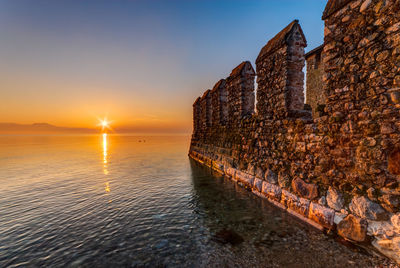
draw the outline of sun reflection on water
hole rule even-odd
[[[104,168],[108,167],[107,166],[107,153],[108,155],[107,150],[107,135],[105,132],[103,135],[103,160]]]
[[[108,159],[107,161],[108,155],[108,149],[107,151],[108,145],[108,138],[107,133],[103,133],[102,136],[103,134],[103,171],[104,175],[108,175],[109,173],[107,168],[108,166]],[[106,182],[105,186],[105,190],[107,193],[111,191],[110,190],[109,182]]]

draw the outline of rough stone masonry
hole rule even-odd
[[[280,207],[321,229],[329,229],[354,242],[371,243],[377,250],[400,263],[400,37],[400,0],[329,0],[322,17],[325,23],[320,92],[326,97],[323,111],[312,114],[309,109],[304,109],[304,95],[303,90],[306,40],[298,21],[293,21],[263,47],[256,61],[256,71],[248,61],[238,65],[226,79],[222,79],[193,104],[194,130],[189,154],[191,158],[224,174]],[[257,102],[255,110],[254,80],[257,76]]]

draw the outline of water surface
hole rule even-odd
[[[87,136],[0,136],[0,267],[120,267],[322,267],[374,266],[386,260],[348,247],[305,224],[228,180],[193,162],[187,157],[189,137],[185,136],[151,137],[107,135]],[[221,234],[235,234],[235,241],[224,240]]]

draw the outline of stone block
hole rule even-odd
[[[292,187],[295,193],[299,194],[301,196],[310,200],[314,199],[314,198],[318,197],[318,189],[317,185],[313,184],[309,184],[304,182],[304,181],[299,178],[294,178],[296,179],[292,180]]]
[[[278,176],[278,183],[281,188],[289,188],[290,186],[290,180],[288,176],[281,173]]]
[[[394,234],[394,228],[390,221],[368,221],[368,223],[367,234],[371,236],[377,236],[384,237],[393,236]]]
[[[252,187],[254,183],[254,176],[251,175],[237,170],[235,175],[235,179],[238,181],[242,182],[245,186]]]
[[[372,242],[372,245],[381,252],[381,253],[394,260],[399,264],[400,264],[400,256],[399,237],[396,237],[391,239],[383,238],[385,239],[380,238],[376,239]]]
[[[262,192],[263,185],[263,181],[261,179],[255,178],[254,181],[254,186],[253,184],[254,190],[255,188],[258,192]]]
[[[314,221],[326,228],[331,229],[332,229],[334,225],[334,221],[335,211],[331,209],[312,202],[311,203],[309,209],[309,218]]]
[[[338,211],[339,211],[343,208],[344,204],[344,199],[342,194],[336,189],[330,186],[327,193],[326,199],[328,206]]]
[[[388,213],[378,204],[371,201],[367,198],[363,196],[359,196],[361,197],[355,197],[353,198],[349,207],[352,213],[359,217],[366,219],[378,221],[387,220],[388,218]]]
[[[262,193],[266,195],[269,198],[278,202],[282,199],[281,198],[282,191],[280,187],[276,185],[263,181],[262,188]]]
[[[225,172],[226,174],[227,175],[232,178],[235,178],[236,173],[236,169],[232,168],[233,167],[228,167]]]
[[[400,213],[399,213],[392,215],[391,219],[390,219],[392,224],[397,232],[400,233]]]
[[[368,224],[366,220],[356,217],[350,214],[337,225],[337,230],[339,235],[347,239],[353,240],[354,241],[361,242],[365,241],[367,232],[367,226]]]
[[[298,197],[295,195],[285,190],[282,190],[281,201],[282,204],[289,209],[290,209],[296,212],[305,217],[308,217],[310,202],[309,200],[302,198]]]
[[[275,184],[277,183],[278,179],[277,175],[271,170],[269,168],[265,174],[265,180],[270,183]]]

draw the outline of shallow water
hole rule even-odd
[[[323,234],[230,181],[219,176],[193,162],[187,157],[189,137],[183,136],[153,137],[99,135],[95,136],[0,136],[0,267],[56,267],[65,266],[88,267],[236,267],[344,267],[353,266],[366,267],[378,264],[385,260],[348,247]],[[220,239],[221,230],[235,233],[240,238],[235,245]]]

